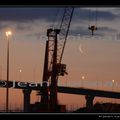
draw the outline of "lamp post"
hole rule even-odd
[[[81,87],[84,87],[84,83],[83,85],[84,81],[83,81],[85,78],[85,76],[82,76],[81,79],[82,79],[81,82]]]
[[[114,85],[116,81],[113,79],[112,82],[112,91],[114,91]],[[117,100],[113,99],[114,101],[112,102],[116,103],[116,101]]]
[[[21,77],[22,69],[19,69],[19,81],[21,81]]]
[[[7,31],[6,33],[7,41],[7,84],[6,88],[7,86],[6,93],[6,112],[8,112],[9,100],[9,88],[8,84],[9,78],[9,36],[13,35],[12,34],[11,31]]]
[[[112,80],[112,90],[114,90],[114,86],[115,80]]]

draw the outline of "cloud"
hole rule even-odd
[[[69,34],[72,35],[76,36],[76,35],[80,34],[82,36],[87,35],[91,35],[91,32],[87,27],[83,26],[79,26],[81,27],[77,27],[73,29],[70,29]],[[114,29],[107,27],[98,27],[98,30],[94,32],[96,36],[97,35],[100,36],[104,36],[104,34],[110,32],[114,33],[115,32],[119,32],[115,29]]]
[[[19,24],[21,23],[17,24],[16,23],[15,28],[18,30],[22,30],[20,31],[27,30],[31,30],[32,28],[30,25],[26,24]]]
[[[0,26],[0,30],[4,29],[5,28],[9,28],[7,27],[11,25],[7,24],[2,24],[1,22]]]
[[[101,31],[106,32],[104,31],[111,32],[118,32],[116,31],[118,30],[107,27],[98,27],[98,30]]]
[[[15,29],[20,31],[31,30],[32,28],[33,27],[29,25],[31,24],[25,24],[17,22],[12,23],[14,22],[1,22],[0,26],[0,30],[6,29],[10,29],[8,28],[12,29],[10,28]]]
[[[0,8],[0,21],[11,21],[24,22],[33,21],[37,19],[41,19],[50,20],[54,19],[54,18],[57,8],[44,8],[40,7],[42,8]]]
[[[33,37],[38,40],[43,40],[41,38],[45,35],[41,35],[41,33],[39,32],[35,32],[37,33],[30,33],[25,35],[28,37]],[[46,36],[45,36],[45,38],[48,38]],[[46,39],[45,39],[45,40],[46,40]]]
[[[92,10],[83,8],[77,8],[75,11],[76,14],[74,16],[77,18],[75,19],[88,20],[89,22],[89,18],[91,20],[95,20],[96,18],[95,19],[96,15],[97,15],[97,18],[99,20],[113,20],[117,18],[120,18],[120,16],[116,14],[112,13],[114,12],[108,11],[102,11],[98,9],[97,12],[97,14],[96,13],[96,8],[95,10],[91,9]]]
[[[32,21],[40,19],[43,19],[49,21],[53,21],[54,23],[55,17],[58,17],[57,14],[62,17],[64,8],[51,8],[53,7],[49,8],[42,7],[40,8],[0,8],[0,21],[10,21],[25,22]],[[89,9],[81,8],[75,8],[74,14],[73,16],[73,20],[77,20],[75,19],[82,20],[88,20],[89,18]],[[118,17],[119,17],[118,15],[114,14],[110,11],[98,11],[98,19],[109,20],[113,20]],[[91,10],[91,16],[93,13],[93,17],[92,15],[91,20],[93,20],[95,16],[95,12],[97,11]],[[62,20],[59,17],[58,21]]]
[[[0,20],[1,24],[0,25],[0,29],[6,28],[9,27],[13,27],[18,30],[23,31],[25,30],[32,31],[30,30],[35,31],[33,30],[40,32],[33,35],[37,37],[38,39],[40,35],[39,33],[43,33],[43,29],[46,33],[45,29],[46,31],[48,27],[48,25],[50,26],[52,22],[54,25],[55,19],[56,16],[60,24],[61,20],[60,18],[61,18],[63,14],[63,8],[48,8],[42,7],[40,8],[0,8]],[[72,20],[69,34],[74,35],[78,34],[83,35],[91,35],[91,31],[88,30],[87,20],[88,22],[89,20],[89,9],[83,8],[75,8],[75,9]],[[100,19],[101,20],[110,21],[117,19],[115,18],[119,18],[119,15],[117,14],[113,14],[115,13],[107,10],[99,10],[103,8],[99,8],[98,13],[98,23]],[[97,31],[95,31],[95,33],[101,35],[105,33],[103,32],[114,32],[118,31],[109,27],[101,27],[97,26],[99,27]],[[91,10],[91,15],[93,15],[94,16],[90,19],[94,21],[95,13],[97,11]],[[42,29],[38,29],[38,28],[42,28]],[[58,13],[60,14],[57,14]]]

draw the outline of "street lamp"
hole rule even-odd
[[[19,79],[21,82],[21,77],[22,69],[19,69]]]
[[[20,68],[19,72],[21,73],[22,71]]]
[[[7,38],[8,37],[13,34],[12,33],[11,31],[7,31],[6,34]]]
[[[114,87],[115,80],[112,80],[112,89],[113,91]]]
[[[112,90],[114,90],[114,85],[116,81],[113,79],[112,82]],[[116,103],[115,98],[113,102],[115,103],[115,101]]]
[[[81,82],[81,87],[85,86],[83,84],[84,81],[83,81],[85,78],[85,76],[82,76],[81,79],[82,79]]]
[[[7,86],[6,95],[6,112],[8,112],[8,108],[9,102],[8,104],[9,100],[9,88],[8,84],[9,78],[9,36],[13,35],[12,34],[12,32],[11,31],[7,31],[6,33],[7,41],[7,84],[6,88]]]

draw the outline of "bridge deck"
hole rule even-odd
[[[68,87],[58,86],[58,92],[63,93],[70,94],[85,95],[90,95],[100,97],[115,98],[116,98],[120,99],[120,92],[106,91],[102,90],[98,90],[83,88],[78,88]],[[9,81],[8,84],[9,88],[18,89],[28,89],[37,90],[37,91],[42,89],[42,88],[41,84],[29,83],[21,82]],[[0,88],[6,88],[6,81],[0,80]]]
[[[83,88],[77,88],[67,87],[63,87],[59,86],[58,88],[58,92],[63,93],[71,94],[84,95],[90,95],[100,97],[115,98],[116,98],[120,99],[120,92],[106,91],[102,90],[98,90]]]

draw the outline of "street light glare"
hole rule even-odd
[[[113,84],[115,81],[116,80],[112,80]]]
[[[22,72],[21,68],[19,71]]]
[[[82,79],[85,79],[85,76],[82,76]]]
[[[12,35],[12,32],[11,31],[7,31],[6,34],[6,36]]]
[[[6,34],[8,40],[7,43],[7,83],[8,85],[9,77],[9,41],[8,36],[10,36],[12,34],[11,31],[7,31]],[[7,85],[6,94],[6,112],[8,112],[9,106],[9,89]]]

